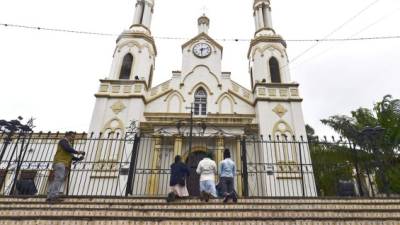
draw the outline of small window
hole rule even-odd
[[[205,90],[201,88],[197,90],[195,94],[194,109],[194,115],[206,115],[207,113],[207,94]]]
[[[274,83],[281,83],[280,69],[279,66],[278,60],[274,57],[272,57],[269,61],[270,72],[271,76],[271,82]]]
[[[132,68],[133,60],[133,56],[129,53],[124,56],[122,65],[119,79],[130,79],[130,76]]]

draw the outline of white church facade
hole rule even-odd
[[[182,66],[180,71],[173,71],[170,79],[156,86],[153,85],[154,71],[157,53],[156,43],[151,32],[151,24],[155,0],[137,0],[132,26],[118,37],[109,77],[100,81],[100,88],[95,95],[96,101],[90,126],[89,132],[101,133],[105,136],[125,135],[131,122],[136,121],[142,135],[150,135],[152,142],[147,146],[141,147],[138,156],[138,167],[155,170],[168,169],[173,157],[178,154],[183,156],[190,166],[195,167],[206,151],[215,151],[215,161],[222,160],[222,150],[227,147],[232,151],[234,160],[238,163],[238,170],[242,170],[243,148],[241,141],[247,137],[275,140],[280,137],[306,137],[305,125],[302,109],[298,83],[292,82],[289,69],[285,40],[275,32],[272,25],[270,0],[254,0],[253,7],[256,32],[250,44],[248,55],[251,88],[248,89],[231,79],[231,73],[222,71],[223,47],[208,32],[210,21],[204,14],[198,20],[198,34],[188,41],[182,44]],[[312,164],[307,146],[298,153],[298,148],[287,144],[283,146],[278,143],[272,147],[268,144],[260,142],[256,147],[254,143],[247,147],[247,158],[257,163],[248,166],[249,174],[254,171],[254,177],[248,177],[249,187],[261,189],[265,196],[283,196],[279,189],[279,182],[291,185],[295,191],[290,196],[316,196],[313,174],[305,179],[296,173],[300,173],[299,168],[292,165],[307,164]],[[166,191],[159,184],[169,179],[153,176],[141,177],[137,176],[147,188],[148,195]],[[241,192],[243,184],[239,173],[235,187]],[[305,194],[298,191],[305,182],[309,186]],[[195,193],[196,180],[192,180],[192,192]],[[150,149],[155,152],[148,155],[146,149]],[[270,188],[259,187],[268,183]],[[291,171],[290,175],[284,174],[287,169]],[[260,169],[267,173],[256,173]],[[264,164],[258,169],[258,162]]]

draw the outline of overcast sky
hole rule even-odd
[[[63,131],[68,130],[87,131],[89,126],[95,99],[94,95],[99,88],[99,79],[108,77],[115,45],[116,36],[101,36],[22,29],[0,26],[0,119],[13,119],[20,115],[25,118],[34,117],[37,131]],[[304,99],[303,109],[306,122],[316,128],[318,134],[331,134],[330,130],[323,126],[319,120],[335,114],[346,114],[360,106],[371,108],[373,104],[387,94],[400,98],[400,78],[399,74],[400,50],[400,39],[322,43],[305,54],[290,65],[293,80],[300,83],[301,94]],[[251,39],[254,34],[254,23],[252,15],[252,0],[155,0],[155,5],[151,33],[157,37],[183,37],[185,40],[168,40],[156,39],[158,54],[156,60],[155,85],[171,78],[171,71],[181,69],[181,45],[188,39],[197,34],[197,19],[205,10],[211,21],[210,35],[215,38],[230,38]],[[135,0],[1,0],[0,9],[0,23],[5,23],[118,34],[130,26],[133,17]],[[322,38],[357,14],[361,10],[376,0],[271,0],[274,29],[286,39],[309,39]],[[400,0],[380,0],[357,18],[334,34],[332,38],[383,36],[400,35]],[[240,42],[218,41],[224,46],[223,71],[232,71],[232,79],[246,87],[250,87],[247,54],[249,42],[245,41]],[[288,42],[288,55],[292,59],[314,44],[307,42]]]

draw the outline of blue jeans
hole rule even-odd
[[[215,182],[212,180],[207,180],[203,181],[200,181],[200,192],[204,191],[205,192],[210,194],[214,197],[217,197]]]

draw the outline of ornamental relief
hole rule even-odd
[[[272,88],[268,89],[268,92],[269,96],[274,97],[278,96],[277,95],[276,92],[276,89],[275,88]]]
[[[123,111],[126,107],[121,101],[119,101],[115,103],[111,106],[112,111],[116,114],[118,114]]]
[[[258,92],[259,96],[265,96],[266,94],[266,89],[264,88],[258,88]]]
[[[141,93],[142,91],[142,85],[137,84],[135,85],[134,86],[134,93]]]
[[[114,93],[119,93],[120,91],[120,86],[118,85],[113,85],[111,89],[111,92]]]
[[[283,97],[288,97],[288,90],[286,89],[279,89],[280,96]]]
[[[288,111],[285,107],[280,104],[278,104],[272,111],[275,112],[281,119]]]
[[[107,83],[105,86],[104,84],[100,86],[100,92],[108,92],[109,85],[108,87]]]

